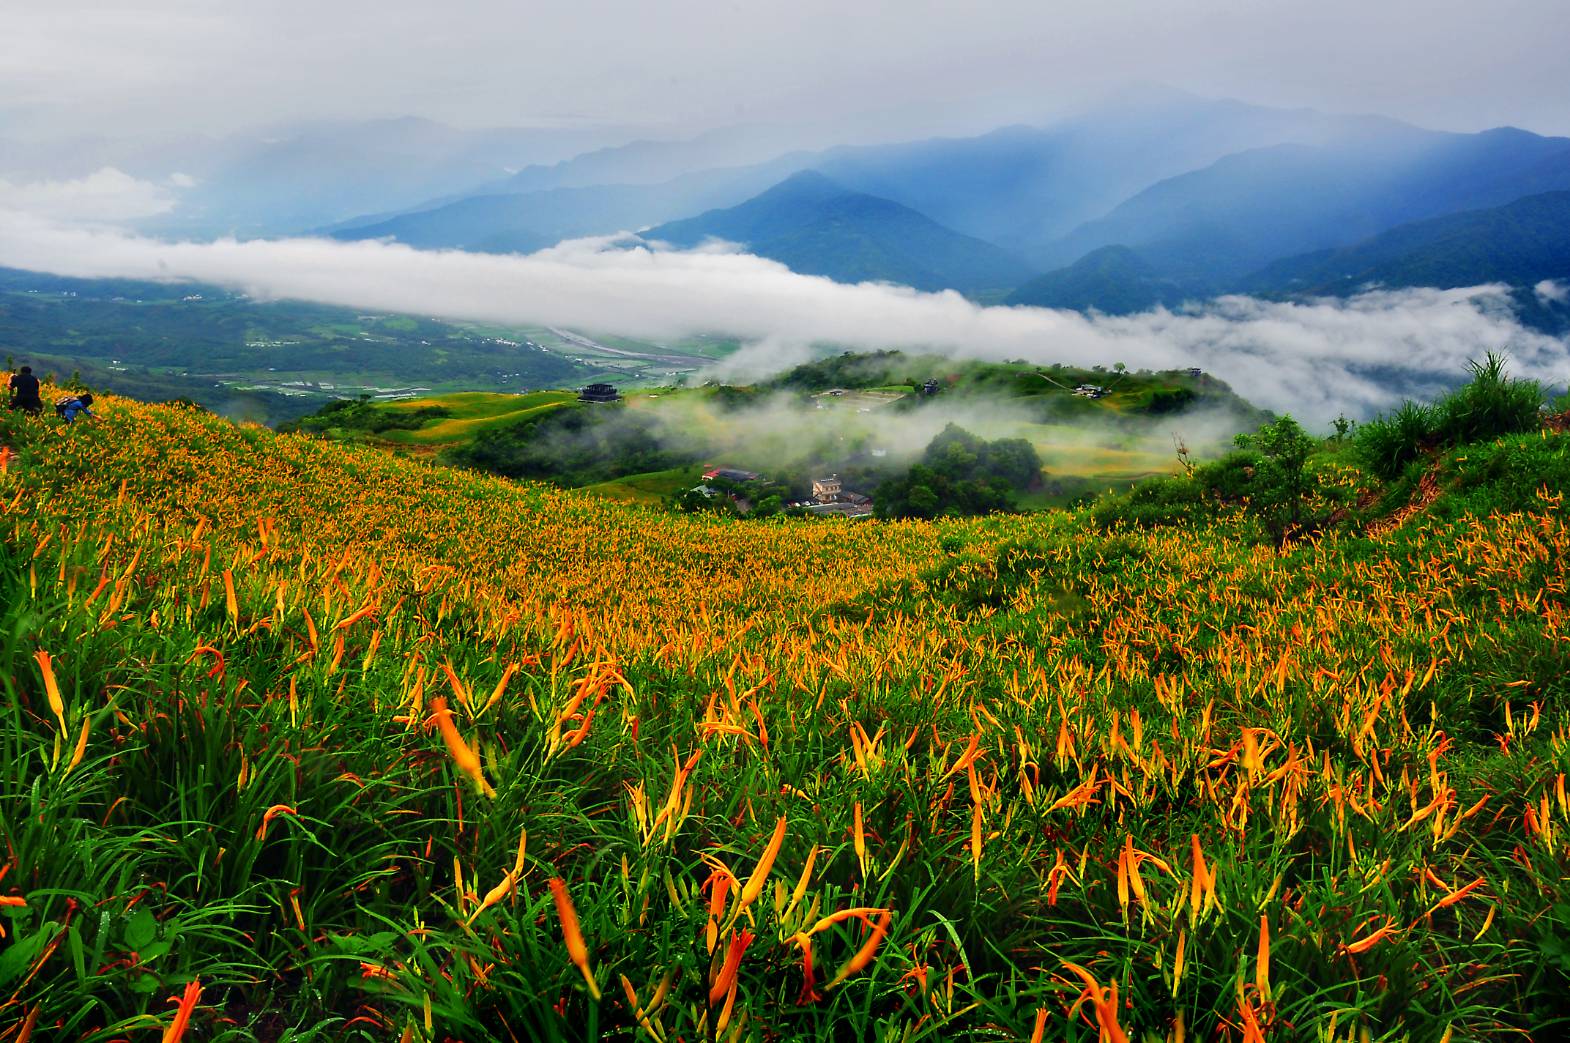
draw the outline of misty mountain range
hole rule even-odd
[[[138,176],[175,163],[196,182],[175,211],[143,225],[154,233],[272,235],[311,231],[344,240],[387,239],[420,247],[529,253],[572,238],[629,232],[682,248],[723,240],[800,272],[845,282],[886,281],[925,290],[954,289],[978,299],[1118,314],[1238,292],[1267,296],[1343,295],[1368,286],[1460,286],[1501,280],[1520,287],[1570,277],[1570,140],[1506,127],[1472,134],[1426,130],[1386,118],[1276,109],[1159,91],[1044,127],[1010,126],[974,136],[816,149],[763,128],[730,128],[687,140],[617,143],[615,130],[458,131],[419,119],[321,125],[281,135],[186,143],[156,157],[119,155],[121,165]]]
[[[976,292],[1015,285],[1032,274],[1029,265],[992,243],[948,229],[915,210],[887,199],[850,190],[816,171],[802,171],[736,207],[708,211],[695,217],[664,224],[642,233],[646,240],[690,248],[711,240],[745,243],[750,253],[776,260],[799,273],[825,276],[840,282],[889,281],[928,291],[947,289]]]
[[[695,170],[657,181],[681,165],[681,144],[634,143],[523,171],[481,194],[333,230],[339,238],[390,238],[418,246],[527,251],[573,237],[642,228],[644,237],[684,247],[721,239],[808,273],[845,281],[880,280],[926,289],[950,288],[985,299],[1119,314],[1232,292],[1278,295],[1351,292],[1368,285],[1468,285],[1501,280],[1524,286],[1570,276],[1570,229],[1557,194],[1570,190],[1570,140],[1505,128],[1472,134],[1431,131],[1379,117],[1348,117],[1171,96],[1108,108],[1050,128],[1008,127],[974,137],[795,152],[760,163]],[[687,153],[695,163],[726,153],[706,140]]]

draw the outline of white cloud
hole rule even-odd
[[[1435,388],[1464,374],[1466,362],[1488,351],[1508,351],[1520,374],[1562,385],[1570,343],[1520,327],[1508,311],[1504,287],[1376,292],[1349,299],[1285,304],[1231,296],[1193,313],[1155,312],[1113,319],[1031,308],[982,307],[953,292],[931,294],[882,284],[845,285],[794,273],[774,262],[741,253],[654,251],[609,239],[576,240],[527,256],[415,250],[398,244],[301,239],[170,243],[108,230],[64,227],[25,214],[0,212],[0,264],[77,276],[200,280],[244,289],[250,294],[496,322],[546,324],[652,339],[721,332],[741,337],[747,346],[724,365],[733,373],[777,370],[819,344],[859,350],[896,347],[962,356],[1155,368],[1201,366],[1259,404],[1321,425],[1342,411],[1357,417],[1388,407],[1414,388]]]
[[[176,199],[170,188],[191,187],[180,180],[184,174],[171,178],[168,186],[135,178],[114,167],[106,166],[93,173],[74,179],[13,183],[0,179],[0,208],[18,210],[62,222],[112,223],[150,217],[169,212],[175,207]]]
[[[996,106],[1025,118],[1046,102],[1136,79],[1283,104],[1383,112],[1447,126],[1521,125],[1563,131],[1570,111],[1563,42],[1570,37],[1570,7],[1561,0],[1511,0],[1505,10],[1470,0],[1249,0],[1120,0],[984,0],[972,5],[906,0],[798,0],[792,3],[714,3],[709,0],[665,0],[651,5],[602,0],[555,4],[476,0],[450,5],[396,0],[16,0],[6,5],[0,41],[0,97],[49,128],[134,133],[148,130],[223,130],[240,123],[412,113],[468,123],[510,123],[548,115],[676,124],[790,121],[860,108],[867,113],[907,104],[932,115],[961,106]]]
[[[1560,283],[1550,280],[1543,280],[1534,287],[1535,293],[1541,303],[1546,304],[1564,303],[1570,300],[1570,284]]]

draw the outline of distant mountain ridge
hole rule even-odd
[[[814,166],[849,187],[903,203],[954,229],[1003,245],[1042,269],[1064,261],[1051,252],[1053,244],[1078,226],[1103,215],[1144,188],[1242,151],[1286,142],[1319,145],[1377,137],[1413,128],[1385,118],[1326,114],[1305,110],[1283,110],[1167,92],[1158,97],[1104,106],[1073,119],[1046,127],[1007,126],[976,137],[830,150]]]
[[[707,170],[652,184],[633,183],[582,187],[556,187],[527,192],[463,197],[428,210],[401,213],[362,222],[350,222],[329,232],[334,238],[350,240],[388,238],[420,248],[454,248],[488,252],[532,252],[571,238],[632,231],[720,206],[732,206],[766,189],[799,168],[794,156],[756,167]]]
[[[1515,288],[1513,299],[1522,322],[1550,333],[1570,332],[1570,300],[1561,292],[1540,293],[1535,288],[1543,283],[1570,284],[1570,190],[1528,196],[1499,207],[1470,210],[1400,225],[1346,247],[1314,251],[1278,260],[1235,281],[1203,287],[1166,276],[1132,249],[1119,245],[1096,249],[1072,265],[1043,274],[1019,287],[1005,303],[1117,314],[1124,314],[1206,298],[1220,292],[1282,298],[1347,296],[1368,290],[1425,287],[1447,289],[1499,283]]]
[[[1243,280],[1237,288],[1246,292],[1333,295],[1355,292],[1368,286],[1454,288],[1495,282],[1528,287],[1544,280],[1570,279],[1570,190],[1527,196],[1500,207],[1468,211],[1398,226],[1352,246],[1279,260]]]
[[[146,224],[146,230],[163,234],[296,234],[372,212],[397,210],[427,200],[460,196],[476,183],[503,174],[507,168],[581,151],[603,140],[608,129],[536,128],[458,129],[420,118],[399,119],[330,122],[290,127],[221,139],[196,139],[169,149],[145,149],[126,155],[118,164],[134,176],[161,181],[177,171],[196,182],[178,193],[176,210]],[[118,151],[106,144],[101,154],[113,158]]]
[[[1372,141],[1327,146],[1281,145],[1230,155],[1203,169],[1160,182],[1119,205],[1105,217],[1082,226],[1054,247],[1061,264],[1105,245],[1127,245],[1164,274],[1185,280],[1221,286],[1283,257],[1355,243],[1397,225],[1465,210],[1501,205],[1526,195],[1570,188],[1570,139],[1545,137],[1507,128],[1470,135],[1406,130]]]
[[[1147,311],[1159,306],[1174,306],[1195,295],[1180,283],[1165,278],[1127,246],[1115,245],[1094,250],[1072,265],[1040,275],[1020,286],[1005,300],[1006,304],[1121,315]]]
[[[798,173],[742,204],[651,228],[643,237],[689,248],[712,238],[741,244],[756,255],[777,260],[799,273],[824,276],[843,282],[888,281],[924,290],[956,289],[965,292],[1006,289],[1032,274],[1028,265],[995,245],[948,229],[922,214],[896,202],[853,191],[812,170]]]
[[[999,245],[1041,270],[1053,244],[1077,226],[1100,216],[1143,188],[1242,150],[1289,141],[1313,144],[1368,138],[1406,126],[1381,119],[1273,109],[1173,94],[1132,104],[1113,105],[1050,127],[1011,126],[974,136],[786,153],[758,163],[755,142],[721,149],[725,137],[706,136],[687,142],[638,142],[523,171],[506,180],[490,182],[466,198],[446,198],[396,214],[343,222],[331,233],[342,238],[391,237],[416,246],[482,248],[479,243],[543,243],[567,227],[567,235],[590,235],[635,229],[734,205],[799,170],[816,169],[850,189],[902,204],[955,231]],[[739,157],[733,166],[719,164],[724,155]]]
[[[648,235],[682,247],[722,238],[802,272],[848,281],[879,279],[926,289],[952,287],[989,300],[1120,314],[1241,291],[1278,295],[1332,292],[1356,284],[1415,285],[1414,279],[1472,282],[1560,277],[1553,229],[1529,229],[1526,218],[1478,213],[1570,190],[1570,141],[1507,127],[1478,133],[1435,132],[1377,116],[1340,116],[1167,95],[1104,108],[1048,127],[1012,126],[973,136],[792,153],[760,163],[686,170],[728,156],[755,156],[760,137],[735,130],[681,142],[640,141],[525,170],[479,194],[336,229],[338,238],[389,238],[416,246],[530,252],[572,237],[649,229]],[[1553,200],[1544,198],[1533,221],[1564,223]],[[1474,216],[1456,224],[1416,230],[1409,227],[1464,213]]]

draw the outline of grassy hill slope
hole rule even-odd
[[[1559,491],[1527,483],[1488,512],[1423,510],[1375,535],[1331,535],[1272,554],[1226,519],[1194,528],[1097,531],[1082,512],[854,527],[677,516],[399,459],[365,447],[230,425],[198,412],[109,398],[98,426],[0,416],[0,662],[0,1026],[25,1022],[43,1038],[106,1041],[166,1027],[184,995],[195,1039],[335,1040],[685,1037],[966,1038],[1086,1038],[1085,1016],[1138,1038],[1212,1038],[1249,1024],[1273,1038],[1311,1038],[1334,1014],[1337,1034],[1488,1039],[1558,1031],[1570,978],[1566,908],[1570,535]],[[1495,446],[1494,453],[1566,454],[1566,435],[1530,434]]]

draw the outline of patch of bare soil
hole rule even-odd
[[[1376,536],[1391,531],[1399,527],[1413,515],[1423,510],[1436,500],[1440,492],[1436,467],[1430,467],[1423,475],[1418,485],[1415,496],[1408,504],[1390,515],[1373,523],[1367,530],[1367,535]]]

